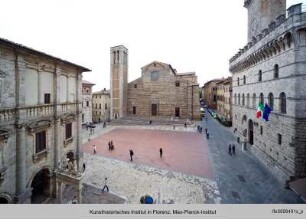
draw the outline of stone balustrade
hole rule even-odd
[[[15,110],[13,109],[1,109],[0,112],[0,123],[4,123],[10,121],[12,121],[15,117]]]
[[[54,106],[52,105],[40,105],[36,106],[26,107],[26,117],[28,118],[44,116],[49,116],[53,114],[54,110]]]
[[[26,118],[44,117],[51,116],[54,114],[54,107],[53,103],[48,105],[44,105],[28,106],[19,108],[19,110],[24,110],[25,112]],[[1,109],[0,112],[0,124],[5,123],[13,121],[15,119],[16,109],[14,108],[9,108],[7,109]],[[61,106],[57,109],[62,113],[67,112],[72,112],[77,110],[77,103],[75,102],[73,103],[63,103],[58,105]]]
[[[76,111],[77,109],[77,103],[75,102],[71,103],[66,103],[60,104],[61,106],[61,112],[72,111]]]

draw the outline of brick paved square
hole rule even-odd
[[[203,135],[198,133],[170,131],[151,130],[141,129],[133,129],[117,128],[96,138],[91,140],[83,145],[82,151],[84,152],[93,154],[93,145],[95,144],[97,148],[97,156],[103,156],[120,160],[130,162],[129,149],[133,149],[134,153],[134,163],[139,163],[151,166],[167,169],[186,174],[212,179],[212,171],[208,153],[207,143],[206,142]],[[108,151],[108,141],[112,140],[116,149],[112,151]],[[160,159],[159,152],[159,148],[163,147],[163,157]]]

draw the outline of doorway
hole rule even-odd
[[[32,182],[31,187],[33,188],[32,192],[31,203],[36,204],[43,203],[50,195],[50,173],[48,169],[43,169],[36,174]]]
[[[175,107],[175,117],[180,117],[180,108],[179,107]]]
[[[151,115],[153,116],[157,116],[157,104],[152,104],[151,107]]]
[[[253,145],[254,143],[254,133],[253,128],[254,130],[254,125],[252,120],[249,120],[248,125],[248,135],[249,139],[248,139],[250,144]]]

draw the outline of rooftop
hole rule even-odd
[[[14,42],[10,41],[6,39],[0,38],[0,45],[5,45],[13,48],[22,50],[33,53],[37,55],[43,56],[53,60],[57,62],[62,62],[66,64],[71,65],[75,67],[79,68],[83,71],[81,72],[87,72],[91,71],[91,70],[87,68],[76,64],[62,59],[56,57],[42,52],[25,46],[21,44],[18,44]]]

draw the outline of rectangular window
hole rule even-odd
[[[64,139],[70,139],[72,136],[72,123],[68,123],[68,125],[67,123],[65,127],[66,131],[65,129],[66,133],[65,131],[66,135],[65,137],[67,137]]]
[[[281,145],[282,143],[282,135],[280,134],[278,134],[278,144]]]
[[[35,148],[35,153],[38,153],[45,150],[46,148],[46,131],[41,131],[43,132],[39,132],[35,134],[36,138],[35,145],[36,143]]]
[[[89,101],[86,101],[86,106],[89,107]]]
[[[105,103],[105,110],[107,110],[107,103]]]
[[[136,108],[137,107],[133,106],[133,114],[136,115]]]
[[[154,71],[152,72],[151,73],[151,81],[155,81],[158,80],[159,72],[158,71]]]
[[[176,87],[180,87],[180,82],[178,81],[176,81],[175,84]]]
[[[99,104],[99,109],[101,109],[101,104]]]
[[[51,94],[49,93],[45,93],[44,96],[44,103],[46,104],[50,104],[51,102]]]
[[[85,115],[83,112],[82,117],[82,123],[84,123],[84,119]]]

